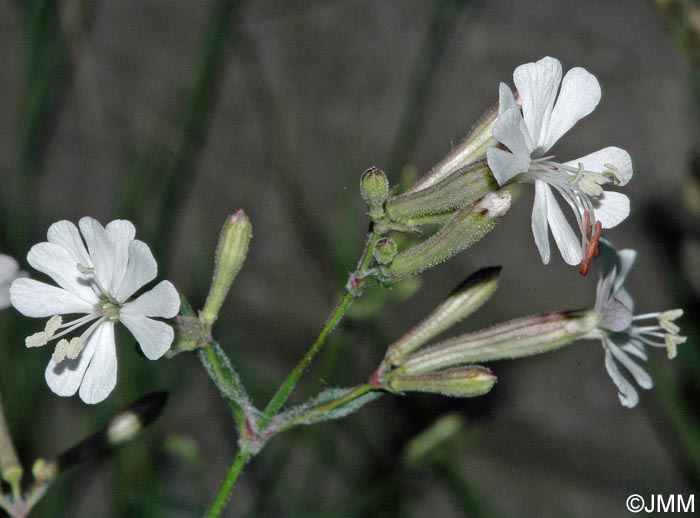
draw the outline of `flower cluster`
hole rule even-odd
[[[29,347],[39,347],[57,339],[54,352],[44,375],[49,386],[59,396],[71,396],[79,390],[80,398],[87,403],[96,403],[105,399],[117,384],[117,361],[114,328],[117,321],[123,323],[136,338],[144,355],[151,360],[159,359],[170,347],[174,336],[173,327],[152,317],[173,318],[178,312],[180,303],[178,293],[170,282],[162,281],[149,291],[132,300],[132,295],[156,277],[157,265],[148,246],[135,238],[135,227],[128,221],[116,220],[103,227],[94,219],[87,217],[79,221],[80,232],[72,222],[60,221],[48,228],[47,242],[34,245],[26,258],[33,268],[51,277],[60,287],[25,278],[16,279],[9,290],[13,306],[27,317],[49,318],[44,329],[28,337],[25,344]],[[80,314],[85,316],[64,322],[63,315]],[[73,334],[84,327],[79,335]]]

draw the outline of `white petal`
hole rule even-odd
[[[570,161],[565,164],[577,167],[579,163],[583,163],[586,170],[590,171],[599,172],[607,169],[606,164],[612,164],[617,168],[622,178],[620,185],[624,185],[629,182],[633,175],[633,168],[630,155],[625,151],[617,147],[607,147],[575,160]]]
[[[615,292],[614,298],[618,300],[621,303],[632,313],[634,312],[634,302],[631,296],[626,289],[620,288]]]
[[[174,332],[171,326],[163,322],[158,321],[142,316],[126,315],[122,315],[120,319],[125,326],[130,330],[140,345],[141,349],[146,357],[151,360],[155,360],[161,357],[171,346],[174,336]]]
[[[550,57],[546,57],[535,63],[529,63],[517,67],[514,72],[514,82],[522,102],[523,116],[530,135],[534,140],[533,144],[543,154],[548,148],[543,146],[546,135],[546,129],[548,125],[559,85],[561,81],[561,65],[559,61]]]
[[[514,97],[511,90],[505,83],[501,82],[499,86],[499,116],[503,113],[510,109],[519,109],[517,105]]]
[[[126,220],[114,220],[107,225],[105,229],[113,246],[114,252],[114,263],[112,281],[110,289],[113,294],[118,290],[124,278],[129,260],[130,244],[134,239],[135,235],[135,228],[133,224]]]
[[[580,242],[562,212],[550,188],[547,186],[545,191],[546,197],[547,219],[553,236],[563,258],[567,264],[574,265],[579,264],[583,259]]]
[[[87,267],[93,267],[92,262],[90,258],[76,226],[70,221],[63,220],[55,223],[50,226],[47,233],[48,241],[63,247],[73,256],[75,262]]]
[[[123,305],[120,311],[120,315],[172,318],[178,314],[180,305],[180,301],[178,293],[170,281],[162,281],[153,288],[134,300]]]
[[[632,375],[639,386],[645,389],[649,389],[653,387],[653,381],[647,372],[632,360],[618,347],[612,347],[611,352],[620,363],[625,366]]]
[[[30,265],[37,270],[50,276],[58,285],[89,304],[96,304],[99,299],[86,280],[85,275],[78,270],[75,255],[70,251],[57,243],[43,242],[33,246],[27,255],[27,259]]]
[[[94,310],[92,305],[66,290],[30,279],[22,278],[15,280],[10,289],[10,295],[13,306],[25,316],[38,318],[71,313],[90,313]]]
[[[112,283],[115,261],[115,248],[108,234],[101,224],[94,219],[89,217],[84,217],[79,222],[79,226],[86,243],[95,270],[94,275],[102,287],[106,290],[110,290]]]
[[[625,195],[621,193],[610,191],[605,191],[599,197],[591,197],[596,219],[601,222],[603,228],[613,228],[628,217],[630,210],[630,205],[629,198]]]
[[[93,404],[101,402],[109,395],[116,385],[117,377],[117,362],[114,329],[114,322],[105,321],[95,330],[89,340],[94,340],[97,345],[81,384],[79,394],[84,403]]]
[[[500,186],[504,185],[515,176],[526,171],[530,164],[529,157],[517,156],[507,151],[493,147],[487,149],[487,158],[488,164],[493,174]]]
[[[552,112],[544,143],[545,147],[549,148],[581,119],[591,113],[600,101],[601,95],[601,90],[597,79],[585,69],[579,67],[570,69],[563,79],[560,92]]]
[[[550,259],[550,250],[547,217],[547,200],[546,191],[551,190],[545,183],[539,180],[535,180],[535,195],[532,213],[532,228],[534,239],[539,251],[544,264],[548,264]]]
[[[617,252],[618,260],[618,271],[613,289],[616,293],[616,297],[618,297],[619,292],[636,260],[637,252],[631,249],[624,249]]]
[[[76,393],[82,381],[86,370],[94,354],[96,349],[100,344],[99,338],[102,336],[99,332],[102,326],[98,326],[94,333],[88,338],[84,348],[76,360],[65,359],[57,365],[52,359],[49,363],[45,371],[45,378],[50,389],[59,396],[71,396]]]
[[[157,264],[148,245],[139,240],[133,240],[129,246],[129,256],[127,269],[123,279],[117,290],[114,293],[115,298],[120,302],[125,301],[139,289],[156,277],[157,273]]]
[[[0,254],[0,284],[3,284],[11,282],[17,276],[19,268],[17,261],[13,258],[4,254]]]
[[[516,156],[524,158],[529,164],[530,160],[530,150],[527,148],[525,139],[521,129],[522,117],[518,109],[511,109],[499,116],[493,128],[493,136],[500,142],[507,146],[510,151]]]
[[[629,328],[632,323],[632,319],[633,315],[627,307],[619,301],[614,298],[608,299],[603,308],[603,314],[598,324],[598,327],[614,332],[621,332]]]
[[[638,394],[633,385],[622,376],[613,358],[609,347],[605,347],[605,365],[608,373],[618,389],[618,396],[622,405],[628,408],[634,408],[638,403],[639,399]]]

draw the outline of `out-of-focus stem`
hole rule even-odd
[[[14,498],[18,501],[21,491],[20,484],[23,471],[22,467],[19,462],[17,456],[7,425],[1,399],[0,401],[0,473],[3,479],[10,484]]]
[[[229,499],[232,491],[236,483],[244,468],[252,457],[251,453],[239,450],[224,479],[220,485],[215,496],[205,514],[206,518],[219,518]]]

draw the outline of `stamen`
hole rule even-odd
[[[80,263],[77,263],[76,268],[77,266],[78,271],[83,274],[93,274],[94,272],[94,268],[85,266]]]
[[[60,327],[62,323],[62,317],[59,315],[55,315],[50,318],[45,327],[44,331],[47,335],[47,338],[50,339],[56,332]]]
[[[67,350],[69,343],[67,339],[61,339],[57,344],[54,351],[52,355],[52,360],[56,363],[60,363],[65,359]]]
[[[578,168],[576,173],[575,176],[570,179],[569,178],[569,183],[573,185],[577,184],[583,178],[585,169],[584,164],[579,162],[578,164]]]
[[[48,341],[49,337],[45,331],[40,331],[29,336],[25,339],[25,343],[26,347],[39,347],[45,345]]]
[[[84,345],[80,337],[75,337],[71,339],[66,348],[66,357],[72,360],[78,359],[77,358],[84,347]]]
[[[600,221],[596,221],[595,226],[595,231],[591,235],[590,240],[585,250],[585,254],[579,269],[580,274],[584,276],[588,274],[591,262],[598,254],[598,247],[599,241],[602,235],[602,224]],[[587,227],[590,227],[590,216],[587,216]]]
[[[677,345],[683,344],[687,339],[687,337],[675,335],[667,334],[665,337],[665,342],[667,351],[667,355],[669,359],[675,358],[677,354]]]
[[[613,164],[605,163],[604,166],[608,169],[604,171],[603,170],[602,175],[612,177],[612,182],[616,185],[620,185],[624,180],[618,168]]]

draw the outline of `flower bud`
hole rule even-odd
[[[382,265],[389,265],[397,254],[397,244],[391,237],[383,237],[378,240],[373,250],[373,256],[378,263]]]
[[[382,216],[384,212],[384,205],[389,195],[389,182],[384,172],[375,167],[369,167],[363,174],[361,178],[360,187],[362,197],[368,205],[370,217],[374,219]]]
[[[491,267],[482,269],[473,274],[462,283],[427,317],[399,340],[390,346],[387,352],[387,358],[392,365],[399,365],[404,357],[475,311],[490,298],[497,288],[501,267]]]
[[[498,117],[498,105],[494,105],[477,121],[464,141],[435,166],[411,188],[409,192],[416,192],[427,188],[442,180],[461,168],[485,158],[487,148],[498,145],[491,133]]]
[[[594,311],[578,311],[576,312],[552,313],[530,316],[514,320],[482,330],[455,337],[418,351],[406,359],[399,369],[402,373],[414,375],[433,372],[436,370],[474,363],[481,363],[494,360],[520,358],[552,351],[569,344],[575,340],[594,337],[598,332],[596,327],[600,316]]]
[[[227,294],[246,257],[252,232],[252,227],[250,221],[242,209],[228,217],[222,229],[217,247],[215,259],[215,269],[209,293],[204,307],[200,314],[200,319],[210,324],[215,321]]]
[[[445,396],[460,397],[473,397],[485,394],[491,390],[497,379],[491,371],[484,367],[471,365],[468,366],[415,375],[398,372],[389,376],[386,382],[386,386],[389,391],[401,393],[406,392],[427,392],[440,394]]]
[[[425,215],[442,213],[448,211],[462,208],[481,198],[487,193],[499,189],[498,185],[486,163],[481,161],[459,169],[442,180],[428,187],[415,192],[409,192],[392,198],[387,201],[386,210],[391,220],[405,222]]]
[[[480,201],[461,210],[431,237],[419,244],[398,254],[390,265],[382,268],[382,273],[390,278],[400,278],[416,274],[426,269],[445,261],[459,252],[471,246],[492,230],[500,219],[509,210],[511,198],[509,191],[497,191],[486,194]]]

